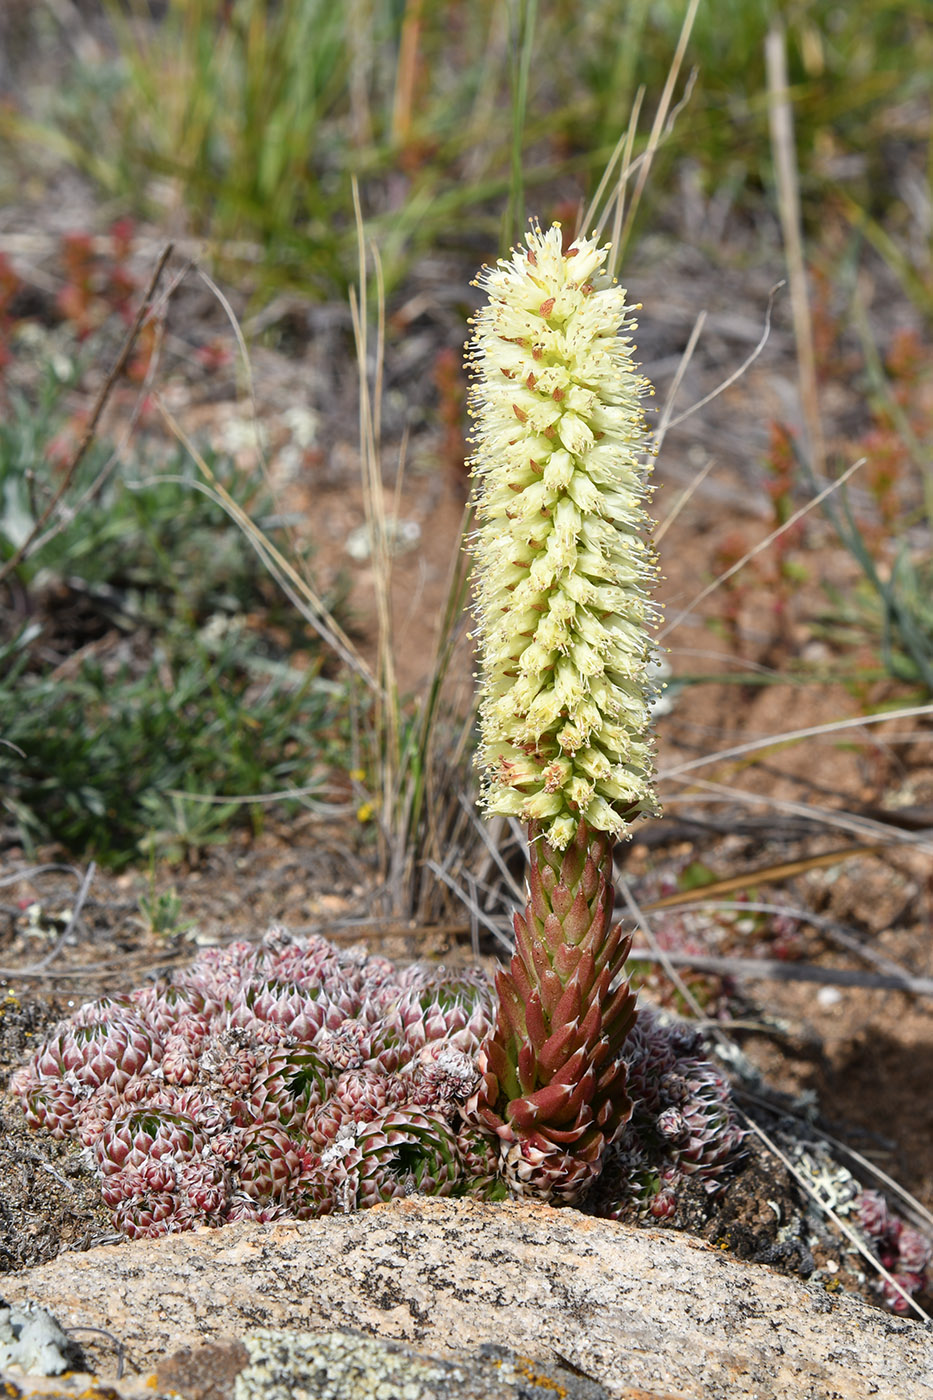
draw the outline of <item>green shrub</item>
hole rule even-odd
[[[237,798],[314,785],[334,753],[340,687],[321,675],[322,659],[296,612],[282,600],[265,566],[217,504],[198,489],[197,469],[178,451],[115,463],[110,444],[97,443],[81,463],[44,540],[16,569],[0,624],[0,796],[28,845],[54,839],[72,851],[119,867],[149,848],[174,859],[221,838],[234,821],[260,823],[262,808],[238,803]],[[13,395],[9,417],[0,427],[0,561],[10,558],[41,513],[61,472],[49,447],[60,439],[65,384],[50,372],[42,376],[34,396]],[[216,477],[274,540],[277,536],[267,494],[229,460],[209,458]],[[283,659],[298,649],[312,658],[303,671]]]

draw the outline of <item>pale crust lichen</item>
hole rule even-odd
[[[478,527],[472,541],[476,565],[475,597],[482,676],[480,765],[487,811],[542,823],[549,843],[564,850],[582,818],[596,830],[623,836],[637,814],[656,810],[651,739],[653,587],[657,570],[644,503],[650,448],[640,401],[651,387],[634,365],[630,307],[604,267],[609,249],[581,237],[563,254],[559,225],[544,232],[532,226],[525,245],[477,280],[489,298],[473,319],[467,358],[474,380],[471,392]]]

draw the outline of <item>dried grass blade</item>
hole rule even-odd
[[[753,752],[784,746],[806,739],[888,721],[933,714],[933,703],[865,716],[858,716],[786,732],[753,740],[660,770],[659,779],[678,778],[703,766],[742,757]]]
[[[685,609],[676,615],[673,621],[660,630],[657,638],[658,644],[692,614],[714,591],[740,571],[743,567],[830,495],[846,483],[855,472],[865,465],[867,458],[861,458],[848,467],[844,473],[796,511],[784,522],[702,590]]]
[[[843,860],[862,855],[876,854],[885,848],[885,842],[872,845],[852,845],[838,850],[800,858],[796,860],[763,866],[734,876],[713,881],[700,887],[704,896],[723,894],[746,889],[750,886],[765,883],[779,883],[811,870],[833,865]],[[651,912],[695,903],[698,891],[694,888],[675,892],[643,905],[644,909]]]
[[[190,455],[209,485],[201,489],[213,496],[238,526],[308,622],[347,665],[364,680],[369,687],[376,689],[377,683],[365,662],[317,594],[250,518],[217,478],[203,456],[173,416],[160,396],[155,394],[154,402],[169,429]]]

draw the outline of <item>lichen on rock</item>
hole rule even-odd
[[[353,1333],[334,1331],[316,1334],[258,1329],[243,1338],[250,1362],[235,1379],[235,1400],[290,1400],[299,1395],[313,1396],[315,1400],[512,1400],[520,1395],[525,1400],[609,1400],[606,1388],[559,1367],[541,1365],[492,1344],[479,1348],[474,1355],[453,1360],[426,1356],[405,1345]]]

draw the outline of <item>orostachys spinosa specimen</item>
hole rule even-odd
[[[383,958],[335,948],[319,937],[297,939],[274,927],[262,942],[206,949],[188,969],[131,993],[86,1004],[53,1030],[11,1082],[31,1125],[58,1138],[73,1136],[84,1145],[116,1227],[132,1238],[246,1219],[302,1218],[361,1208],[407,1194],[505,1197],[508,1187],[500,1172],[499,1140],[466,1106],[479,1087],[478,1054],[494,1027],[495,993],[484,973],[417,964],[400,971]],[[613,1172],[614,1199],[588,1202],[605,1213],[666,1214],[677,1184],[693,1173],[714,1185],[739,1139],[725,1082],[698,1054],[697,1036],[643,1011],[623,1048],[635,1113],[611,1151],[625,1167],[627,1186]]]
[[[651,450],[641,404],[650,388],[634,361],[632,310],[606,269],[610,249],[582,236],[565,247],[561,229],[531,226],[523,246],[478,278],[487,299],[474,318],[469,346],[477,528],[472,540],[480,679],[480,766],[484,808],[525,822],[529,841],[528,906],[515,920],[515,954],[492,987],[482,971],[450,972],[421,963],[400,971],[383,958],[338,951],[321,938],[293,940],[277,929],[262,942],[209,950],[170,981],[84,1007],[55,1030],[13,1081],[31,1123],[57,1135],[76,1134],[91,1154],[116,1225],[130,1235],[156,1234],[209,1222],[327,1214],[405,1195],[530,1195],[619,1215],[669,1216],[688,1176],[715,1187],[741,1139],[724,1078],[699,1054],[698,1037],[635,1008],[624,968],[631,940],[613,920],[613,844],[656,807],[651,733],[655,559],[645,505]]]

